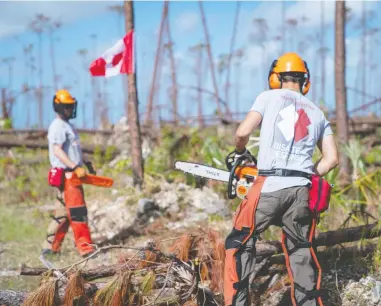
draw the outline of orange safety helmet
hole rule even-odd
[[[304,77],[304,81],[301,85],[301,91],[303,95],[307,94],[310,88],[310,73],[307,64],[298,54],[294,53],[285,53],[276,60],[274,60],[270,68],[268,79],[269,87],[272,89],[280,89],[282,86],[282,73],[301,73],[308,75]]]
[[[73,119],[76,117],[77,101],[69,92],[69,91],[65,89],[61,89],[59,90],[58,90],[53,98],[53,105],[54,111],[62,116],[66,119]],[[68,117],[65,111],[68,109],[72,109],[72,114]]]

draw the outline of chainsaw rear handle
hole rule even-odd
[[[242,162],[246,160],[246,156],[242,156],[238,158],[233,166],[230,171],[228,186],[228,197],[229,199],[233,199],[237,197],[236,190],[234,186],[233,188],[233,180],[236,179],[236,174],[235,172],[238,166],[239,167],[242,163]]]

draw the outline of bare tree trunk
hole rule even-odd
[[[2,119],[8,119],[9,117],[9,115],[7,109],[7,97],[6,90],[7,89],[3,88],[1,90],[1,103],[2,115]]]
[[[315,86],[313,86],[312,96],[312,100],[316,103],[317,102],[316,100],[318,96],[317,95],[317,90],[318,90],[317,86],[318,80],[317,69],[316,69],[314,74],[313,79]],[[318,53],[318,49],[317,49],[315,54],[314,55],[314,67],[317,67],[318,65],[319,54]]]
[[[28,54],[30,50],[30,44],[29,46],[23,48],[24,54],[24,90],[26,90],[26,92],[24,94],[24,99],[26,114],[25,128],[29,128],[30,124],[30,113],[29,100],[29,96],[30,88],[28,80],[29,73],[28,64]]]
[[[198,115],[199,127],[204,129],[205,125],[205,124],[203,116],[202,97],[203,95],[201,90],[202,86],[202,81],[203,69],[202,71],[203,64],[202,66],[203,61],[204,45],[200,44],[198,52],[197,61],[197,66],[195,71],[197,74],[198,97]]]
[[[320,2],[321,6],[321,43],[320,41],[321,47],[320,45],[321,53],[321,98],[325,103],[325,50],[324,45],[325,29],[325,25],[324,16],[325,18],[324,11],[324,1],[322,1]]]
[[[53,29],[50,29],[49,35],[50,39],[50,55],[52,63],[53,82],[54,90],[57,91],[58,89],[57,81],[56,66],[55,59],[54,44]]]
[[[169,21],[168,16],[165,23],[168,41],[168,49],[171,68],[171,73],[172,85],[171,94],[173,117],[174,122],[175,126],[178,124],[178,109],[177,105],[178,93],[177,81],[176,70],[176,64],[173,52],[173,44],[171,36]],[[169,3],[168,1],[168,5],[169,7]]]
[[[286,6],[285,1],[282,1],[282,21],[281,26],[282,34],[282,54],[285,53],[286,47]]]
[[[240,9],[240,1],[237,1],[237,3],[234,21],[233,31],[230,44],[230,48],[228,56],[227,65],[226,83],[225,88],[225,100],[228,105],[229,103],[229,97],[230,81],[231,61],[233,56],[234,50],[235,41],[237,30],[238,24],[238,20]]]
[[[215,94],[216,103],[218,115],[221,120],[223,119],[223,115],[221,109],[218,89],[217,82],[215,74],[214,62],[212,54],[210,42],[209,35],[207,27],[206,20],[203,8],[203,3],[199,0],[199,6],[201,14],[202,21],[204,32],[209,61],[211,73],[212,80],[214,88]]]
[[[97,97],[96,90],[96,86],[94,78],[91,78],[91,98],[93,103],[92,116],[92,124],[94,130],[96,127],[96,101]]]
[[[83,124],[82,124],[84,129],[85,127],[86,129],[87,124],[86,121],[87,123],[86,116],[86,103],[82,103],[82,112]]]
[[[103,83],[103,88],[101,96],[101,112],[102,110],[101,117],[102,127],[105,128],[108,126],[109,120],[109,108],[107,96],[107,78],[104,78]]]
[[[241,63],[239,62],[237,62],[235,72],[236,81],[235,92],[235,99],[236,104],[235,111],[237,115],[237,122],[239,119],[239,106],[240,86],[240,77]]]
[[[152,79],[151,87],[149,95],[149,96],[146,113],[145,124],[150,125],[152,124],[153,116],[153,108],[155,92],[157,72],[159,64],[161,60],[163,44],[162,44],[164,25],[166,21],[168,13],[168,2],[169,1],[165,0],[163,9],[161,22],[160,26],[159,35],[156,53],[155,57],[154,68]]]
[[[362,90],[364,94],[362,96],[362,105],[366,105],[366,99],[365,95],[366,91],[366,75],[367,71],[366,50],[366,18],[365,1],[363,1],[362,4],[362,32],[363,30],[362,37],[362,46],[361,50],[362,64]]]
[[[138,187],[141,188],[144,178],[144,171],[142,153],[142,144],[139,117],[138,98],[137,94],[136,77],[136,70],[134,73],[128,75],[128,120],[131,138],[132,158],[133,180],[133,184]],[[132,1],[124,1],[125,19],[125,23],[126,33],[134,29],[134,9]],[[136,51],[136,45],[134,49]],[[134,62],[135,68],[136,66]]]
[[[42,33],[40,32],[38,33],[39,53],[39,81],[38,100],[38,111],[39,127],[42,128],[43,126],[43,79],[42,81],[43,75],[43,71],[42,52]]]
[[[337,136],[340,145],[342,145],[348,142],[348,118],[346,100],[345,70],[345,13],[346,15],[345,6],[345,1],[336,1],[335,32],[335,74],[336,108]],[[340,151],[340,161],[341,173],[344,175],[349,173],[349,167],[348,158]]]
[[[32,52],[30,59],[31,64],[30,67],[31,87],[33,87],[33,93],[32,91],[30,95],[31,101],[37,102],[37,107],[34,107],[32,108],[34,111],[38,109],[38,104],[39,106],[38,99],[37,83],[36,78],[36,68],[34,64],[35,63],[35,59]],[[36,118],[38,114],[34,113],[36,116],[32,116]]]
[[[96,129],[98,124],[99,124],[99,120],[101,116],[100,111],[101,113],[100,106],[100,101],[101,97],[100,88],[100,84],[96,78],[91,78],[92,93],[93,101],[93,128]],[[97,36],[96,34],[93,34],[90,36],[93,41],[93,58],[96,58]]]

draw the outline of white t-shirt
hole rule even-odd
[[[55,118],[50,125],[48,130],[49,152],[49,156],[50,162],[52,167],[67,168],[54,154],[53,149],[53,144],[62,144],[63,151],[67,154],[71,161],[77,164],[82,165],[83,162],[79,136],[75,130],[73,125],[68,122],[63,120],[60,118]]]
[[[333,134],[330,124],[325,117],[324,113],[312,102],[300,93],[296,91],[288,89],[276,89],[263,92],[256,99],[250,111],[256,111],[262,115],[259,152],[258,157],[258,169],[263,170],[269,170],[277,168],[295,170],[306,172],[312,174],[314,165],[312,161],[312,157],[317,143],[322,137]],[[278,190],[295,186],[302,186],[306,185],[311,181],[302,177],[274,177],[267,177],[261,192],[272,192]]]

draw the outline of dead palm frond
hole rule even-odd
[[[28,296],[22,305],[25,306],[37,306],[35,305],[44,306],[52,306],[56,304],[56,297],[57,281],[58,280],[54,279],[53,280],[49,280],[45,282],[36,290],[30,294]]]
[[[155,284],[156,276],[154,272],[151,271],[145,275],[141,283],[140,288],[141,291],[143,295],[145,295],[147,294],[153,289]]]
[[[97,292],[94,298],[95,305],[104,306],[115,306],[124,305],[131,306],[130,300],[130,296],[132,289],[132,285],[131,280],[132,272],[123,272],[115,277],[111,282]]]
[[[189,260],[189,253],[194,239],[191,235],[187,234],[184,234],[178,239],[170,249],[170,253],[171,252],[175,253],[177,258],[182,261],[186,261],[185,262]]]
[[[86,306],[84,305],[88,305],[89,302],[85,292],[85,281],[82,277],[80,272],[76,272],[71,275],[67,284],[66,291],[65,289],[64,301],[63,305],[66,306],[71,306],[77,303],[75,302],[77,301],[82,301],[81,305]]]

